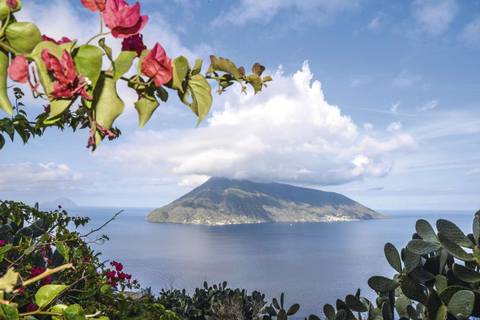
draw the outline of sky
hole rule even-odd
[[[128,107],[116,124],[124,132],[119,140],[103,143],[94,154],[86,149],[87,131],[76,132],[49,130],[44,136],[24,145],[19,142],[9,143],[0,152],[0,198],[20,200],[30,203],[68,196],[80,205],[126,207],[158,207],[175,199],[212,176],[282,182],[342,193],[374,209],[449,209],[476,210],[480,208],[480,32],[480,1],[436,0],[391,1],[371,0],[245,0],[231,1],[209,0],[142,0],[142,11],[151,18],[143,33],[148,46],[159,41],[171,57],[184,55],[191,60],[200,57],[207,61],[210,53],[230,58],[240,65],[248,66],[258,61],[265,65],[274,80],[262,94],[241,94],[238,87],[216,98],[209,117],[196,129],[196,118],[185,106],[173,99],[161,105],[152,119],[143,129],[139,129],[133,104],[136,96],[120,85],[119,90]],[[98,16],[82,8],[79,0],[32,1],[26,1],[18,19],[35,21],[46,35],[58,38],[65,35],[84,41],[98,31]],[[29,114],[36,114],[42,107],[28,93],[25,101]],[[118,51],[119,42],[109,38],[108,43]]]

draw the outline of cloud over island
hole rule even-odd
[[[377,132],[365,130],[341,112],[340,108],[327,102],[320,82],[315,79],[306,61],[300,70],[291,75],[285,75],[281,68],[274,73],[274,80],[267,90],[260,95],[234,93],[234,89],[224,97],[223,108],[216,107],[205,125],[197,129],[162,131],[138,131],[126,141],[114,147],[104,148],[114,163],[132,167],[150,172],[160,171],[179,176],[183,186],[193,182],[200,182],[207,176],[220,176],[315,185],[335,185],[371,177],[385,176],[392,170],[394,154],[416,147],[415,138],[401,130]]]

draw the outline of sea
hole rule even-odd
[[[245,225],[209,226],[149,223],[144,217],[150,212],[149,208],[128,208],[99,232],[108,236],[110,240],[92,243],[95,249],[103,253],[102,260],[117,260],[123,263],[127,272],[131,273],[145,287],[151,287],[154,293],[163,289],[184,288],[191,292],[205,281],[211,284],[227,281],[229,286],[264,292],[268,298],[278,297],[284,291],[287,304],[300,303],[301,307],[297,318],[301,319],[311,313],[320,314],[324,303],[334,304],[337,298],[343,298],[360,288],[365,297],[374,297],[373,292],[368,288],[367,279],[374,275],[392,276],[393,271],[386,261],[383,251],[384,243],[391,242],[399,249],[406,245],[415,229],[416,220],[422,218],[434,224],[437,219],[447,219],[454,222],[466,232],[470,232],[474,211],[428,211],[424,210],[404,211],[380,211],[388,215],[386,219],[362,221],[319,223],[276,223]],[[121,208],[77,208],[71,213],[92,218],[88,229],[95,229],[110,219]]]

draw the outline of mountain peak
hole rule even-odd
[[[276,222],[308,222],[341,221],[381,218],[382,215],[340,194],[278,183],[267,183],[217,177],[212,177],[206,182],[180,198],[165,206],[155,210],[148,215],[147,219],[152,222],[161,222],[184,223],[213,225]]]

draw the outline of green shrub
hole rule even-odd
[[[87,318],[108,319],[158,319],[169,320],[178,319],[175,314],[165,309],[148,290],[134,296],[125,291],[139,289],[138,282],[125,272],[121,263],[113,261],[109,263],[100,261],[100,254],[93,251],[87,243],[97,230],[82,235],[77,228],[87,226],[88,218],[71,217],[61,209],[48,212],[20,203],[8,201],[0,201],[0,271],[3,276],[0,280],[0,319],[14,320],[19,319],[34,319],[38,317],[42,319],[83,319]],[[92,240],[106,239],[106,236],[100,236]]]

